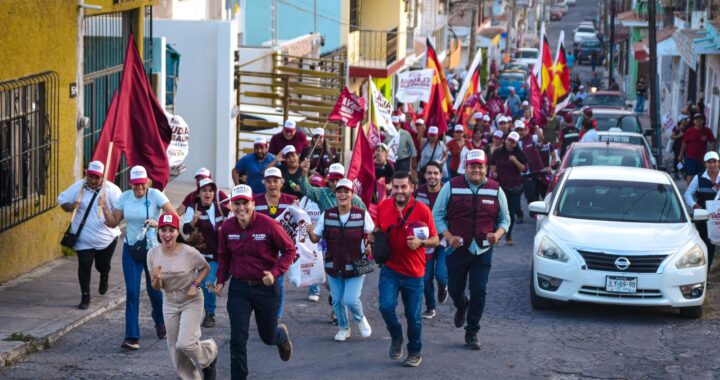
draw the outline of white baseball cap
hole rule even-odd
[[[198,189],[202,189],[204,187],[208,185],[214,185],[212,186],[216,189],[217,188],[214,182],[211,178],[207,177],[206,178],[202,178],[198,183]]]
[[[345,188],[351,191],[351,192],[354,191],[353,183],[354,182],[348,179],[344,178],[339,180],[335,188],[335,192],[336,191],[340,188]]]
[[[713,151],[709,151],[711,152],[707,152],[704,156],[704,160],[702,161],[706,162],[710,160],[716,160],[720,161],[720,157],[717,152]]]
[[[148,182],[148,177],[146,169],[142,166],[138,165],[133,167],[132,168],[130,174],[130,183],[134,185],[137,184],[144,184]]]
[[[466,158],[466,166],[472,164],[476,163],[485,164],[487,163],[487,160],[486,155],[484,151],[480,149],[473,149],[468,152]]]
[[[508,122],[508,118],[503,115],[502,115],[498,117],[498,123],[503,123]]]
[[[211,177],[211,173],[209,169],[202,167],[196,171],[194,176],[195,178],[199,177],[203,178],[207,178]]]
[[[399,123],[399,117],[397,115],[393,115],[392,117],[391,115],[391,121],[394,125],[395,124]]]
[[[287,145],[281,150],[281,154],[284,156],[288,154],[292,153],[296,154],[296,149],[294,145]]]
[[[313,136],[324,136],[325,132],[326,131],[322,128],[316,128],[312,130]]]
[[[482,112],[477,112],[473,114],[473,118],[477,120],[483,118],[483,116]]]
[[[428,128],[428,135],[437,135],[439,134],[439,130],[438,127],[434,126],[432,126]]]
[[[239,199],[244,199],[249,201],[253,201],[253,195],[252,190],[250,186],[243,184],[241,184],[234,187],[231,192],[231,196],[230,201],[235,201]]]
[[[265,145],[267,144],[267,140],[263,137],[256,137],[254,140],[254,145]]]
[[[502,139],[504,135],[503,131],[501,130],[495,130],[497,131],[493,132],[493,137],[498,137],[496,138]]]
[[[424,119],[420,118],[415,121],[416,126],[417,125],[424,125],[425,122]]]
[[[515,91],[515,88],[513,86],[509,86],[508,89],[510,91]]]
[[[102,177],[104,173],[104,165],[102,162],[98,161],[93,161],[88,164],[88,169],[87,167],[86,173]]]
[[[520,120],[516,120],[514,123],[515,130],[516,129],[524,129],[526,127],[524,122]]]
[[[521,105],[524,106],[529,106],[529,102],[526,100],[527,101],[523,101]]]
[[[507,138],[512,140],[516,142],[518,142],[520,137],[518,133],[513,131],[508,134]]]
[[[338,163],[333,163],[335,164],[331,164],[328,170],[328,174],[327,179],[340,179],[345,177],[345,169],[343,165]]]
[[[462,124],[458,124],[454,126],[453,131],[456,132],[464,132],[464,128]]]
[[[406,120],[406,115],[403,113],[398,116],[400,122],[405,122]]]
[[[292,129],[292,130],[296,129],[296,122],[292,120],[286,120],[284,123],[283,128],[286,129]]]
[[[271,168],[267,168],[264,172],[264,178],[269,178],[273,177],[278,178],[283,178],[282,174],[280,169],[276,167],[269,167]]]
[[[491,121],[491,119],[489,115],[484,115],[482,119],[484,121],[489,121],[487,122]]]

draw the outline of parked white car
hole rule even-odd
[[[535,48],[520,48],[515,52],[514,61],[527,65],[531,68],[535,65],[538,60],[539,54],[539,49]]]
[[[576,0],[566,0],[566,4],[570,6],[572,6],[576,5]]]
[[[574,34],[573,39],[575,45],[579,45],[583,41],[587,39],[597,39],[597,33],[595,29],[592,25],[586,24],[581,24],[574,30]]]
[[[648,169],[623,167],[585,166],[568,168],[553,193],[544,201],[530,203],[530,215],[540,215],[533,248],[533,265],[530,291],[532,307],[540,309],[552,306],[555,301],[576,301],[609,304],[649,306],[666,306],[679,308],[681,315],[694,318],[701,317],[706,287],[707,249],[691,221],[708,220],[709,211],[696,209],[692,217],[688,214],[679,191],[668,173]]]

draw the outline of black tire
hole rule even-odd
[[[555,302],[549,299],[541,297],[536,293],[534,285],[536,280],[535,279],[534,272],[535,271],[531,270],[530,289],[530,302],[533,309],[538,310],[544,310],[552,308],[555,306]]]
[[[690,307],[679,308],[679,312],[680,316],[691,319],[698,319],[702,317],[703,315],[703,307],[701,304],[700,306],[696,306]]]

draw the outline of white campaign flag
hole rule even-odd
[[[395,136],[398,133],[391,120],[393,108],[391,104],[377,88],[374,83],[371,76],[369,77],[370,97],[371,97],[370,104],[371,110],[370,114],[372,119],[371,120],[377,128],[381,128],[385,130],[385,133],[391,136]]]
[[[292,284],[296,287],[303,287],[323,283],[326,281],[324,265],[324,260],[322,252],[318,246],[310,240],[307,228],[311,221],[310,216],[302,208],[295,206],[291,206],[278,216],[276,220],[284,229],[290,237],[296,243],[297,255],[295,260],[288,271],[288,276]]]
[[[398,89],[395,97],[401,102],[406,103],[414,103],[419,101],[428,102],[429,100],[432,89],[432,81],[434,73],[434,69],[426,69],[420,70],[403,72],[398,74]]]
[[[482,62],[482,49],[477,49],[477,51],[471,64],[471,65],[467,71],[462,85],[454,102],[453,108],[458,111],[463,104],[463,102],[468,98],[464,96],[468,89],[473,76],[475,71],[478,70]],[[477,93],[481,93],[481,88],[479,84],[480,80],[478,78],[478,86]]]
[[[189,153],[189,127],[183,118],[177,115],[173,115],[166,112],[166,116],[172,131],[172,136],[170,144],[168,146],[166,153],[167,154],[170,168],[182,165]]]

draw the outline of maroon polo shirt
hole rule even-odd
[[[219,232],[218,264],[217,279],[218,283],[222,284],[231,277],[243,280],[261,280],[264,275],[263,271],[270,271],[276,279],[287,271],[296,256],[296,248],[294,243],[280,225],[273,219],[268,216],[254,212],[249,226],[245,230],[240,226],[236,217],[231,217],[224,222]]]
[[[303,151],[309,144],[306,135],[302,132],[297,129],[295,134],[291,140],[286,140],[284,136],[282,131],[272,136],[268,149],[268,152],[274,155],[278,155],[278,154],[285,146],[289,145],[293,145],[296,150],[296,154],[300,155]]]

